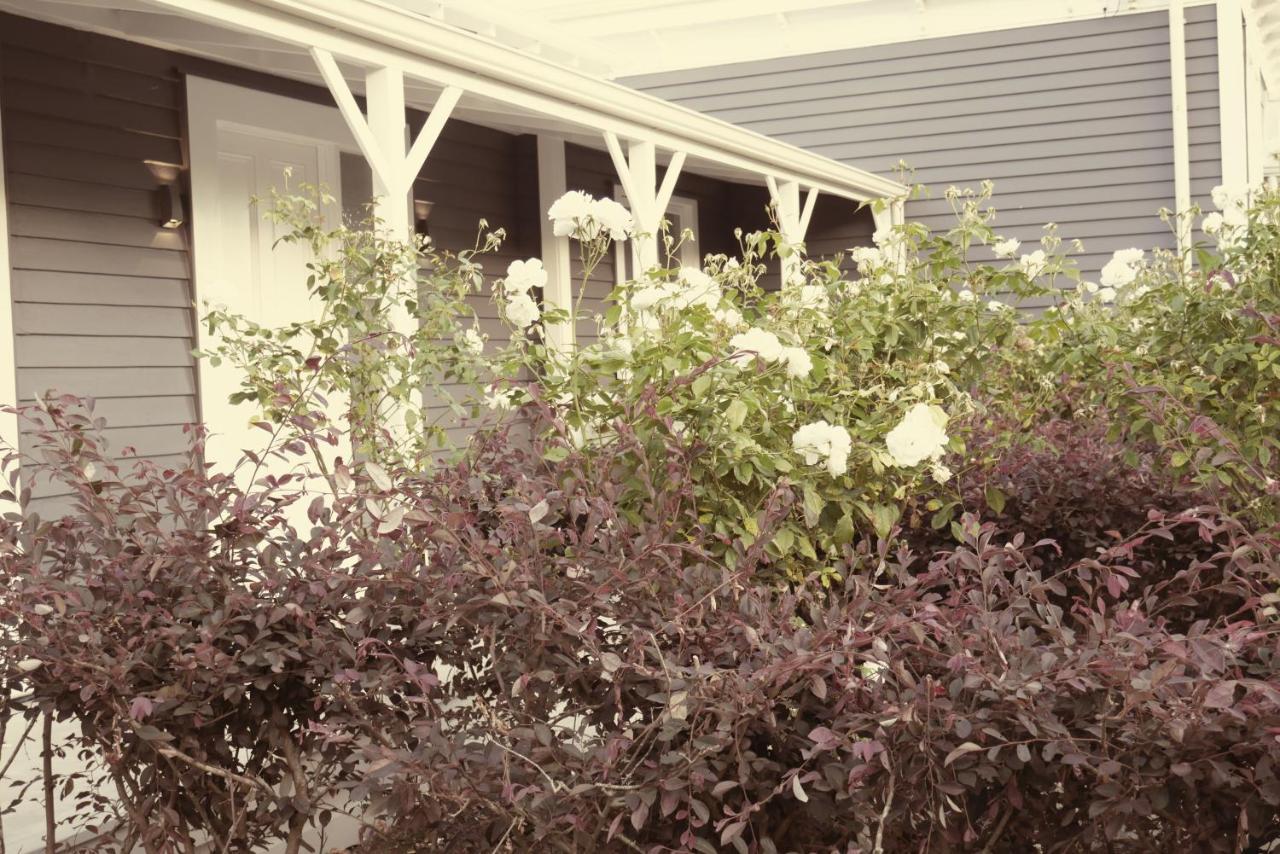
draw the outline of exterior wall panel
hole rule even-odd
[[[954,219],[942,193],[948,185],[977,186],[984,178],[995,180],[996,228],[1031,245],[1040,238],[1043,223],[1057,222],[1064,237],[1083,239],[1086,253],[1076,257],[1085,276],[1094,276],[1115,248],[1174,246],[1172,231],[1158,216],[1158,209],[1173,206],[1172,112],[1167,12],[1153,12],[924,40],[640,76],[626,81],[638,88],[854,165],[890,175],[900,158],[915,170],[914,179],[930,188],[930,198],[909,203],[907,214],[940,231]],[[1190,138],[1193,199],[1205,205],[1209,189],[1221,180],[1214,7],[1203,4],[1186,9]]]

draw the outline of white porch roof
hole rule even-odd
[[[382,67],[399,68],[405,75],[407,106],[429,110],[445,86],[465,90],[452,116],[509,132],[551,134],[591,148],[605,149],[604,131],[627,140],[655,143],[661,161],[678,151],[687,152],[686,170],[717,178],[764,186],[767,176],[858,201],[903,194],[901,184],[602,79],[600,57],[569,36],[556,35],[555,24],[526,26],[522,15],[501,24],[493,3],[467,1],[468,13],[448,12],[438,0],[63,0],[0,0],[0,10],[213,59],[322,86],[324,81],[309,51],[314,48],[333,54],[353,91],[363,92],[366,70]]]

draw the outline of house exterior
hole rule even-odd
[[[1209,190],[1220,183],[1235,188],[1280,172],[1280,4],[1270,0],[1035,0],[849,0],[780,2],[748,13],[695,2],[699,14],[661,16],[620,0],[600,3],[546,3],[548,18],[619,57],[620,79],[638,89],[887,176],[901,158],[932,193],[907,205],[907,217],[942,229],[954,218],[942,190],[994,180],[998,229],[1027,243],[1037,240],[1045,223],[1058,223],[1062,236],[1085,242],[1078,263],[1088,278],[1119,248],[1176,247],[1178,235],[1156,215],[1160,208],[1184,210],[1193,202],[1211,211]]]
[[[30,401],[50,391],[93,397],[113,451],[161,462],[181,460],[190,440],[183,426],[202,421],[221,438],[207,449],[215,463],[237,459],[250,413],[226,402],[236,379],[192,355],[207,342],[198,322],[205,304],[225,305],[267,325],[299,319],[309,311],[302,257],[287,247],[273,250],[274,228],[249,202],[290,181],[325,185],[340,201],[335,217],[375,201],[377,215],[394,236],[426,231],[439,248],[455,251],[473,247],[481,219],[508,234],[501,250],[483,260],[487,277],[499,277],[513,259],[541,257],[549,273],[543,303],[568,308],[577,300],[577,262],[569,239],[554,236],[545,211],[569,188],[603,196],[624,192],[640,230],[652,234],[665,215],[696,232],[696,254],[737,251],[734,228],[767,228],[772,203],[798,242],[808,236],[816,254],[868,242],[875,227],[894,221],[894,208],[874,214],[860,203],[903,192],[890,180],[605,80],[579,45],[569,53],[532,25],[515,31],[453,13],[445,19],[379,0],[0,0],[0,405]],[[6,851],[43,850],[43,808],[30,801],[3,815]],[[599,265],[583,298],[588,308],[599,304],[621,275],[621,253]],[[65,500],[56,487],[31,478],[31,509],[47,514]],[[599,334],[594,323],[547,329],[551,343],[565,347]],[[507,334],[487,294],[476,295],[473,306],[491,340]],[[18,417],[0,412],[0,441],[30,451]],[[38,749],[27,744],[8,777],[38,777]],[[632,265],[659,261],[655,240],[631,241]],[[10,756],[24,726],[13,722],[3,756]],[[75,769],[70,756],[55,763],[57,773]]]
[[[226,440],[212,456],[232,456],[249,414],[224,402],[235,380],[194,357],[203,304],[223,304],[268,324],[293,320],[306,305],[301,257],[272,249],[272,226],[250,210],[249,199],[281,185],[285,165],[296,182],[324,183],[353,211],[377,196],[379,218],[397,233],[425,228],[438,247],[454,251],[474,246],[479,220],[508,232],[502,249],[483,263],[495,277],[515,258],[542,257],[551,275],[544,299],[549,305],[571,305],[575,259],[568,240],[553,236],[544,211],[567,188],[608,196],[630,186],[633,212],[648,231],[664,213],[695,229],[698,253],[736,251],[733,228],[764,228],[775,193],[796,226],[812,193],[808,236],[823,252],[866,242],[876,224],[859,202],[901,192],[895,182],[599,78],[589,57],[492,26],[464,19],[464,27],[381,0],[111,0],[68,3],[57,0],[0,0],[0,135],[4,177],[0,190],[0,398],[4,403],[31,400],[50,390],[93,396],[113,447],[156,460],[177,459],[189,443],[182,426],[200,420]],[[610,258],[595,273],[584,304],[598,305],[619,274]],[[486,293],[474,300],[486,333],[500,340],[506,333]],[[592,323],[548,332],[563,345],[597,334]],[[17,419],[2,417],[0,436],[26,448]],[[52,507],[58,492],[35,482],[34,507]],[[653,239],[633,246],[641,265],[658,260]]]

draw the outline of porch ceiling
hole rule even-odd
[[[663,159],[674,149],[689,152],[684,169],[711,177],[762,186],[766,173],[855,199],[898,194],[898,184],[606,81],[599,76],[598,66],[579,52],[568,66],[569,51],[538,39],[540,32],[477,22],[470,30],[429,15],[434,0],[211,0],[199,3],[176,0],[0,0],[1,11],[177,51],[324,87],[324,81],[308,49],[314,45],[332,51],[353,92],[363,93],[365,70],[382,62],[404,68],[407,106],[429,110],[446,84],[466,90],[452,117],[513,133],[545,132],[587,147],[605,150],[602,131],[656,142]]]

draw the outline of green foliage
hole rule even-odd
[[[256,418],[270,426],[280,445],[299,440],[313,449],[316,464],[326,472],[329,465],[321,446],[348,430],[353,452],[366,458],[397,462],[420,461],[444,441],[443,425],[425,418],[424,397],[450,402],[450,411],[461,415],[464,407],[449,394],[446,383],[474,384],[484,379],[484,365],[477,350],[474,314],[466,298],[482,289],[484,279],[478,256],[499,246],[504,234],[482,229],[475,248],[455,254],[438,250],[424,237],[411,245],[388,237],[373,216],[353,226],[328,227],[325,213],[334,201],[318,190],[304,188],[304,195],[274,195],[264,214],[289,230],[279,242],[302,245],[311,252],[307,288],[315,304],[314,318],[271,329],[215,306],[202,319],[215,343],[199,356],[236,366],[244,377],[231,402],[252,407]]]

